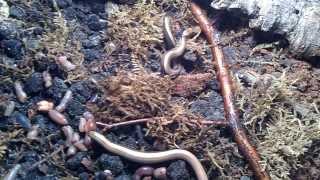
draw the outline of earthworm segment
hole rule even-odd
[[[221,90],[224,102],[225,117],[229,124],[229,127],[232,131],[235,140],[239,148],[242,153],[246,158],[251,166],[257,178],[263,180],[269,180],[270,178],[268,174],[259,163],[260,157],[253,146],[250,143],[243,128],[242,127],[239,121],[239,117],[236,111],[235,106],[233,99],[232,86],[230,75],[225,62],[223,53],[221,48],[219,47],[218,42],[219,41],[216,37],[217,32],[209,22],[206,16],[198,5],[193,2],[191,4],[191,10],[194,16],[199,24],[202,31],[205,35],[209,44],[210,44],[213,57],[213,61],[216,68],[218,79],[221,85]]]

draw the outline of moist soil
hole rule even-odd
[[[112,96],[111,92],[100,90],[111,82],[104,79],[130,76],[124,73],[135,71],[135,64],[132,60],[132,50],[125,40],[119,45],[115,40],[122,28],[117,26],[117,31],[109,32],[116,27],[109,13],[112,9],[102,0],[87,1],[81,0],[34,0],[28,1],[6,0],[9,7],[9,18],[0,21],[0,93],[1,103],[0,126],[0,174],[5,175],[17,164],[21,164],[23,168],[18,172],[17,179],[107,179],[102,171],[109,170],[115,180],[129,180],[137,169],[143,165],[129,161],[115,154],[110,153],[94,142],[87,152],[78,152],[71,156],[66,156],[66,149],[53,155],[55,151],[65,144],[65,139],[60,126],[51,120],[46,113],[37,112],[36,103],[42,100],[48,100],[58,105],[68,88],[73,91],[73,98],[68,104],[64,114],[72,127],[78,129],[79,119],[85,111],[93,111],[98,121],[108,118],[107,114],[96,113],[114,107],[106,102],[108,96]],[[241,95],[251,91],[252,76],[248,76],[248,72],[260,75],[271,75],[279,78],[285,70],[288,81],[298,80],[293,83],[294,97],[308,104],[320,105],[314,100],[319,99],[320,85],[320,59],[305,60],[296,58],[286,51],[286,42],[281,36],[249,29],[245,16],[236,17],[226,12],[219,12],[209,9],[212,20],[221,34],[221,46],[234,79],[235,93]],[[197,144],[185,145],[186,149],[191,150],[203,163],[210,179],[254,179],[253,174],[245,160],[238,151],[237,146],[232,140],[230,131],[225,128],[211,128],[210,136],[203,139]],[[209,73],[214,75],[200,89],[186,96],[172,96],[167,103],[183,102],[183,107],[192,114],[211,120],[224,118],[223,102],[219,88],[219,83],[216,79],[210,52],[204,37],[200,35],[197,46],[201,49],[202,54],[189,50],[185,54],[183,64],[188,74]],[[161,138],[149,133],[150,127],[143,124],[116,128],[102,132],[114,142],[136,150],[153,151],[171,149],[175,148],[169,143],[164,143]],[[292,168],[289,176],[293,179],[319,179],[320,172],[319,141],[313,141],[306,152],[298,157],[301,166]],[[163,41],[159,44],[148,44],[147,51],[142,51],[145,57],[140,64],[145,71],[162,79],[160,63],[161,54],[163,54],[165,45]],[[176,160],[154,165],[152,167],[166,167],[168,180],[195,179],[194,173],[187,163],[181,160]],[[187,10],[176,8],[170,1],[156,2],[160,9],[178,19]],[[160,115],[146,110],[137,115],[124,117],[113,112],[109,114],[111,123],[115,122]],[[74,72],[68,72],[57,63],[56,59],[63,55],[79,67]],[[22,103],[17,99],[13,84],[16,80],[21,82],[28,97],[27,101]],[[31,140],[26,137],[32,125],[39,125],[39,134],[37,139]],[[138,1],[114,1],[115,6],[128,8],[128,12]],[[42,71],[48,71],[53,78],[51,87],[45,89]],[[257,146],[259,134],[248,125],[249,138]],[[15,105],[14,111],[8,116],[3,115],[9,101],[13,101]],[[211,161],[202,154],[208,145],[212,150],[214,157]],[[187,22],[182,18],[181,27],[196,25],[190,16],[191,21]],[[242,109],[238,111],[242,118],[247,109]],[[45,161],[34,168],[29,168],[41,160]],[[184,142],[178,142],[177,147],[184,147]],[[65,35],[63,27],[70,29]],[[89,160],[89,165],[84,163],[84,159]],[[166,111],[166,108],[159,107],[161,111]],[[182,32],[177,29],[177,37]],[[138,18],[135,23],[141,23]]]

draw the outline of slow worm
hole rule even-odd
[[[101,145],[107,150],[112,153],[116,154],[134,162],[146,164],[153,164],[171,160],[180,159],[187,161],[190,164],[194,171],[196,175],[198,180],[208,180],[208,178],[204,169],[198,159],[191,153],[189,151],[177,149],[159,152],[143,152],[132,150],[122,146],[113,143],[106,138],[101,134],[97,132],[93,131],[89,131],[89,136]]]
[[[173,64],[172,60],[173,61],[178,59],[175,59],[180,56],[184,53],[186,44],[186,37],[182,36],[182,37],[178,45],[176,47],[176,42],[172,32],[170,20],[170,16],[164,16],[164,23],[163,21],[164,27],[164,36],[165,42],[169,50],[162,57],[160,65],[165,74],[173,75],[177,75],[184,71],[184,67],[180,64],[179,63]]]
[[[182,56],[185,51],[187,42],[187,37],[196,32],[200,32],[201,31],[199,27],[193,28],[189,28],[183,31],[182,36],[178,44],[176,44],[175,39],[172,33],[172,31],[170,25],[170,19],[167,15],[164,18],[164,38],[166,43],[168,47],[173,49],[168,50],[163,56],[161,60],[161,67],[166,74],[173,75],[177,75],[183,72],[184,71],[184,67],[179,63],[175,63],[175,64],[172,62],[176,61],[178,57]]]
[[[176,43],[176,41],[173,35],[171,27],[171,20],[169,16],[165,15],[163,21],[163,28],[164,28],[163,30],[165,43],[167,47],[167,49],[171,49],[175,47]]]

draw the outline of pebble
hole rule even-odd
[[[14,5],[10,7],[10,17],[15,18],[21,20],[23,20],[25,18],[26,14],[25,10],[22,8]]]
[[[99,16],[95,14],[91,14],[91,16],[90,14],[87,21],[89,22],[87,23],[89,28],[93,31],[99,31],[103,30],[106,26],[106,22],[100,20]]]
[[[42,73],[35,72],[37,73],[33,73],[26,81],[24,85],[24,90],[25,90],[27,94],[37,94],[44,89],[44,83],[42,75]]]
[[[77,153],[69,159],[67,160],[66,165],[66,166],[68,169],[76,171],[77,169],[80,172],[82,172],[81,169],[84,171],[85,170],[83,166],[81,162],[82,160],[86,155],[87,154],[83,152],[79,152]],[[81,168],[82,166],[83,168]]]
[[[0,41],[4,39],[12,39],[16,38],[17,34],[17,27],[15,23],[7,21],[3,21],[2,23],[0,20]]]
[[[63,9],[68,7],[72,4],[72,0],[55,0],[57,5],[60,9]],[[52,6],[53,8],[53,2],[52,1],[54,0],[49,1],[49,2]]]
[[[4,116],[8,117],[11,116],[11,115],[13,112],[15,108],[15,102],[13,101],[8,101],[6,104],[6,108],[4,112]]]
[[[45,92],[54,100],[55,104],[58,104],[63,97],[65,93],[68,89],[67,85],[65,84],[63,80],[57,77],[56,77],[53,79],[52,86]]]
[[[4,51],[8,57],[20,60],[22,57],[24,53],[23,46],[20,40],[14,39],[10,39],[8,40],[4,40],[1,42],[1,46],[4,50]]]
[[[80,102],[74,99],[71,99],[68,103],[68,105],[65,110],[71,118],[73,118],[77,116],[81,116],[85,110],[85,106]]]
[[[101,53],[97,50],[93,49],[83,49],[82,52],[83,50],[84,58],[85,60],[90,62],[96,60],[97,60],[101,57]]]
[[[98,159],[98,163],[100,168],[103,170],[107,169],[111,171],[114,175],[119,175],[124,169],[124,165],[119,156],[113,156],[105,154],[102,154]]]
[[[20,124],[23,128],[28,129],[32,128],[31,127],[31,124],[29,119],[23,114],[19,112],[15,112],[17,113],[14,113],[14,117],[16,121],[16,123]]]
[[[102,38],[100,37],[102,36],[96,35],[92,35],[87,38],[89,39],[87,39],[82,42],[82,45],[83,47],[88,49],[89,48],[93,48],[98,46],[101,45]]]
[[[7,18],[9,15],[9,7],[6,1],[4,0],[0,0],[0,21],[2,21],[2,19]]]
[[[79,177],[79,180],[86,180],[91,179],[88,177],[90,177],[88,173],[87,172],[83,172],[81,173],[80,173],[78,177]]]
[[[116,180],[132,180],[131,176],[127,175],[121,175],[115,178],[113,179]]]
[[[213,90],[209,96],[209,97],[197,100],[192,103],[190,108],[193,113],[196,113],[201,115],[210,120],[215,119],[224,119],[223,100],[221,96],[221,95],[214,91]]]
[[[167,174],[169,178],[167,179],[174,180],[190,180],[190,174],[188,170],[185,162],[181,160],[179,160],[170,164],[168,168],[167,169]]]

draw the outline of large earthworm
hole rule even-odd
[[[71,90],[67,90],[59,105],[58,106],[57,105],[55,109],[59,112],[63,112],[65,110],[68,103],[72,98],[72,92]]]
[[[177,149],[159,152],[143,152],[132,150],[122,146],[113,143],[106,138],[101,134],[97,132],[93,131],[91,131],[88,133],[90,137],[96,141],[101,145],[107,150],[112,153],[119,155],[132,161],[145,164],[153,164],[171,160],[180,159],[187,161],[190,164],[194,171],[196,175],[198,180],[208,180],[208,178],[204,169],[198,159],[191,153],[189,151]]]
[[[27,98],[27,95],[23,89],[22,85],[20,81],[16,81],[15,83],[14,81],[14,87],[18,100],[23,103],[26,102]]]
[[[221,85],[221,92],[223,97],[224,103],[225,116],[229,126],[232,132],[239,149],[246,158],[255,174],[256,178],[260,180],[269,180],[271,179],[268,173],[264,169],[261,165],[259,161],[261,160],[259,155],[255,149],[250,143],[245,131],[240,123],[239,119],[233,98],[234,96],[232,90],[232,82],[227,65],[224,59],[224,55],[222,50],[219,44],[219,39],[217,35],[216,29],[212,26],[204,13],[201,9],[196,3],[192,1],[191,4],[191,11],[196,19],[210,46],[213,57],[212,58],[214,62],[216,69],[218,79]]]

